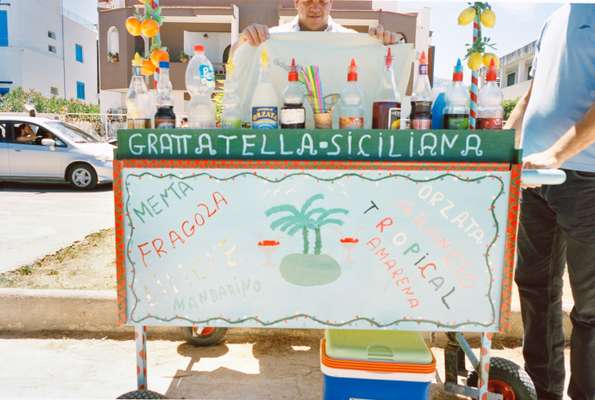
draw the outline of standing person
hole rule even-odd
[[[258,24],[254,24],[250,25],[244,29],[240,36],[240,40],[232,47],[232,54],[238,46],[244,43],[248,43],[253,46],[257,46],[269,39],[269,33],[284,33],[306,31],[331,32],[338,33],[355,33],[356,31],[344,27],[334,21],[330,15],[332,4],[332,0],[294,0],[294,5],[297,10],[297,15],[292,22],[269,29],[266,25]],[[370,28],[369,34],[377,38],[386,45],[397,44],[400,35],[386,30],[380,25],[375,28]]]
[[[523,322],[525,331],[523,349],[526,370],[533,380],[540,400],[563,399],[565,377],[564,356],[564,337],[562,327],[562,293],[564,268],[567,264],[574,301],[571,317],[573,328],[571,340],[571,376],[568,394],[574,400],[595,400],[595,105],[595,4],[572,4],[562,6],[546,22],[541,34],[532,68],[533,84],[516,106],[506,126],[522,131],[524,139],[524,168],[563,168],[567,175],[567,180],[563,185],[526,188],[522,193],[518,248],[518,260],[515,279],[519,289]]]

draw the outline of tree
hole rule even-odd
[[[322,249],[321,228],[324,226],[333,224],[336,225],[343,225],[343,221],[335,218],[330,218],[331,215],[336,214],[341,214],[345,215],[349,212],[345,209],[335,208],[322,212],[316,220],[315,225],[315,254],[317,255],[321,254]]]
[[[502,105],[504,109],[504,120],[508,120],[512,111],[515,107],[519,99],[520,98],[517,98],[513,100],[507,100],[503,101]]]

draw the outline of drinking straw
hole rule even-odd
[[[318,66],[314,66],[314,73],[315,85],[317,92],[318,96],[317,97],[317,101],[320,113],[321,112],[325,112],[322,100],[323,96],[320,79],[319,68]]]
[[[308,76],[309,81],[310,79],[311,88],[312,88],[315,112],[319,114],[320,110],[318,104],[318,95],[315,84],[313,66],[308,66],[307,68]]]

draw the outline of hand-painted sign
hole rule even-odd
[[[127,161],[117,167],[117,207],[122,212],[118,221],[121,249],[119,261],[125,269],[126,321],[144,325],[193,325],[304,328],[377,328],[419,330],[497,331],[499,327],[501,292],[505,267],[510,268],[510,260],[505,260],[507,217],[509,209],[510,173],[508,164],[475,165],[455,164],[428,165],[429,172],[394,163],[329,163],[278,161]]]
[[[305,160],[420,161],[513,162],[517,156],[514,148],[514,131],[465,131],[447,130],[432,131],[324,130],[305,131],[301,130],[220,130],[193,131],[179,130],[139,131],[131,130],[119,132],[118,158],[159,159],[270,159]]]

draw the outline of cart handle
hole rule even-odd
[[[558,185],[564,183],[566,180],[566,174],[563,170],[557,169],[526,169],[522,171],[522,184],[530,186],[549,185]]]

